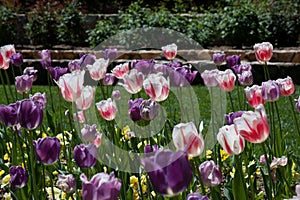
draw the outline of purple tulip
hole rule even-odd
[[[15,77],[15,86],[18,92],[19,93],[21,94],[26,93],[32,88],[33,80],[33,76],[23,75]]]
[[[13,166],[9,168],[10,174],[10,185],[13,190],[24,187],[27,184],[28,180],[28,174],[26,170],[21,166]]]
[[[115,81],[115,76],[111,73],[106,73],[105,77],[102,79],[103,86],[104,85],[113,85]]]
[[[153,72],[154,68],[153,68],[155,63],[154,60],[138,60],[140,61],[136,61],[132,63],[132,68],[138,69],[137,70],[138,72],[142,72],[144,74],[142,75],[147,75]]]
[[[230,68],[236,65],[239,65],[240,63],[240,56],[236,55],[230,55],[232,56],[227,56],[226,59],[226,63],[228,68]]]
[[[92,125],[84,124],[84,126],[81,130],[81,135],[83,140],[87,142],[91,142],[95,140],[98,134],[99,134],[96,129],[97,127],[97,125],[95,124]]]
[[[128,110],[131,119],[135,122],[138,121],[142,120],[142,117],[140,113],[140,106],[143,101],[143,98],[138,98],[134,100],[130,100],[128,101],[129,107],[129,112]]]
[[[68,64],[68,68],[70,72],[72,72],[76,70],[80,70],[80,63],[78,61],[74,60],[72,62],[71,60]]]
[[[140,111],[140,115],[143,120],[147,120],[147,121],[155,119],[157,117],[160,106],[156,101],[150,99],[148,100],[143,100],[140,105],[139,107]]]
[[[79,62],[80,67],[82,68],[86,68],[87,65],[93,65],[96,60],[96,56],[92,54],[85,54],[81,56]]]
[[[19,105],[20,103],[18,102],[16,103],[10,104],[6,106],[7,105],[0,105],[0,118],[2,122],[5,126],[13,126],[18,124],[18,118],[17,120]]]
[[[225,116],[226,124],[229,125],[234,124],[233,120],[239,117],[241,117],[244,112],[245,111],[239,111],[235,112],[231,112],[226,115]]]
[[[145,154],[154,153],[159,149],[158,145],[153,145],[147,144],[144,148],[144,152]]]
[[[244,71],[240,74],[238,74],[238,80],[241,85],[243,85],[248,86],[253,84],[253,76],[251,71]]]
[[[218,84],[218,80],[217,82],[216,76],[217,76],[219,72],[220,71],[216,69],[214,70],[205,70],[205,71],[201,73],[201,76],[203,80],[205,86],[210,87],[217,86]]]
[[[115,60],[118,56],[118,52],[117,49],[113,48],[114,49],[106,49],[103,51],[102,52],[103,58],[107,60],[108,59],[111,61]]]
[[[295,101],[296,110],[297,109],[299,113],[300,111],[300,97],[299,95],[298,99],[293,100]],[[1,115],[0,114],[0,116],[1,116]]]
[[[54,79],[56,81],[58,81],[61,76],[67,73],[68,69],[68,68],[57,67],[53,68],[54,67],[49,67],[48,69],[53,80]]]
[[[38,92],[33,95],[30,94],[29,97],[29,99],[35,102],[35,103],[40,105],[43,110],[45,109],[47,103],[46,94],[47,93],[40,94],[42,93]]]
[[[176,71],[178,72],[185,78],[185,82],[189,84],[191,84],[194,80],[196,77],[198,73],[198,71],[194,70],[196,71],[192,71],[191,68],[191,66],[185,66],[187,65],[180,67],[182,68],[177,68]]]
[[[116,100],[120,100],[121,98],[121,92],[118,90],[114,90],[112,93],[112,99]]]
[[[82,182],[82,199],[85,200],[118,200],[121,187],[121,181],[117,178],[115,176],[113,172],[110,174],[102,173],[98,173],[93,176],[90,181],[88,179],[86,175],[81,173],[80,178]]]
[[[76,181],[73,175],[71,174],[65,175],[59,174],[58,177],[58,179],[56,183],[57,187],[61,189],[64,192],[68,194],[69,194],[75,191],[76,187]]]
[[[29,99],[25,99],[21,101],[20,104],[18,112],[18,120],[21,126],[22,127],[27,129],[32,130],[36,128],[41,125],[43,118],[43,110],[41,106],[42,105],[37,104],[33,101]]]
[[[46,49],[47,50],[41,50],[43,51],[39,52],[39,55],[42,60],[41,59],[41,64],[44,69],[46,69],[51,66],[51,53],[50,51]]]
[[[209,198],[207,196],[203,196],[201,195],[197,192],[189,194],[188,194],[186,198],[186,200],[209,200]]]
[[[54,163],[58,161],[59,157],[60,149],[60,140],[55,137],[48,137],[44,138],[39,138],[38,140],[34,140],[33,143],[36,155],[38,160],[42,163],[46,165],[49,165]]]
[[[21,66],[23,63],[23,57],[21,53],[16,53],[12,55],[10,59],[13,65],[17,66]]]
[[[219,170],[219,166],[215,164],[213,160],[209,160],[202,163],[199,167],[199,171],[201,175],[202,181],[203,184],[210,187],[214,187],[215,186],[221,184],[222,180],[222,173],[220,169]]]
[[[23,72],[23,75],[33,76],[33,82],[37,80],[37,76],[38,70],[35,70],[34,67],[26,67]]]
[[[85,144],[81,144],[74,147],[73,155],[74,153],[74,158],[78,166],[82,168],[89,168],[95,166],[97,159],[97,149],[95,145],[94,144],[84,145]]]
[[[170,197],[175,195],[185,190],[189,185],[192,179],[193,175],[193,171],[191,166],[188,160],[187,154],[181,151],[175,152],[170,151],[172,150],[162,150],[160,149],[156,151],[154,156],[150,156],[143,159],[141,161],[149,177],[153,187],[156,191],[158,193],[164,196]]]
[[[278,100],[281,94],[281,90],[280,86],[277,82],[273,80],[268,80],[270,81],[262,82],[262,96],[264,100],[269,101],[274,101]]]
[[[214,53],[213,56],[213,62],[218,66],[220,66],[225,60],[225,55],[226,54],[222,53],[218,52],[220,53]]]

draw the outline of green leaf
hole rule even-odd
[[[54,132],[55,132],[55,127],[52,115],[50,114],[48,110],[47,109],[46,114],[49,128]]]

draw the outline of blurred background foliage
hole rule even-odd
[[[135,1],[123,0],[106,0],[98,1],[86,0],[76,1],[72,0],[64,1],[51,0],[47,1],[39,0],[2,0],[0,11],[0,45],[11,43],[18,45],[39,45],[50,48],[56,45],[64,45],[93,47],[119,31],[147,27],[159,27],[171,29],[186,34],[204,47],[228,45],[238,48],[248,47],[258,42],[269,41],[276,47],[300,46],[300,2],[296,0],[237,0],[204,0],[200,1],[192,0],[163,0],[159,2],[142,0]],[[100,16],[97,14],[106,14]]]

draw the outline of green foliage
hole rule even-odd
[[[17,25],[16,17],[16,13],[10,8],[3,6],[1,6],[0,9],[0,44],[3,45],[13,42],[16,36],[16,34],[14,30]]]

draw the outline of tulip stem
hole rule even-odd
[[[49,175],[51,187],[52,199],[55,199],[55,195],[53,185],[53,176],[52,178],[53,174],[52,176],[50,169],[49,171],[49,174],[47,175]]]
[[[289,99],[291,106],[291,111],[292,109],[294,123],[296,127],[298,134],[300,137],[300,132],[297,118],[295,113],[294,108],[295,104],[294,106],[294,102],[291,95],[290,97],[289,95]]]
[[[47,74],[48,84],[50,94],[51,102],[51,107],[53,112],[55,112],[54,107],[53,97],[52,92],[51,86],[53,85],[50,79],[50,74],[49,70],[47,70]]]
[[[9,77],[7,72],[5,69],[5,74],[7,82],[7,83],[9,87],[8,87],[12,98],[15,99],[11,88],[11,85]]]
[[[232,99],[231,92],[228,92],[229,97],[231,105],[232,112],[234,112],[234,107]]]
[[[0,73],[0,77],[2,84],[5,95],[7,102],[7,104],[9,104],[9,100],[7,92],[6,87],[2,73],[2,70]]]
[[[268,199],[272,199],[273,183],[272,177],[271,174],[270,164],[269,157],[266,150],[265,145],[266,145],[265,143],[261,143],[262,148],[265,158],[267,166],[268,171],[268,175],[270,183],[270,191],[268,191],[266,190],[267,195]]]
[[[32,180],[31,184],[34,198],[34,200],[38,200],[39,199],[37,193],[37,188],[38,188],[36,184],[36,172],[35,174],[36,170],[34,161],[35,155],[34,151],[33,138],[33,131],[29,131],[29,136],[28,145],[30,149],[30,155],[31,155],[29,159],[30,159],[31,175]]]

